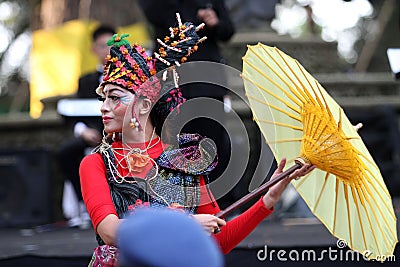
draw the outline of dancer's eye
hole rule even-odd
[[[115,96],[111,95],[106,97],[101,96],[100,95],[97,99],[102,102],[104,102],[108,99],[111,99],[111,101],[116,102],[120,100],[120,97],[119,96]]]
[[[118,96],[114,96],[112,95],[107,97],[109,98],[113,101],[117,101],[121,98]]]

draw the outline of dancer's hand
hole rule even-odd
[[[285,178],[280,181],[271,187],[270,188],[268,192],[264,195],[263,200],[265,206],[269,209],[271,209],[279,200],[283,192],[292,179],[297,179],[308,174],[310,172],[315,169],[315,166],[311,166],[308,164],[304,164],[301,168],[296,170],[292,174]],[[286,160],[287,159],[283,158],[271,178],[271,180],[283,172],[283,170],[286,164]]]
[[[226,225],[226,222],[223,220],[213,215],[209,214],[196,214],[192,216],[196,221],[200,223],[201,226],[209,233],[214,233],[217,229],[217,232],[220,228],[221,227]]]
[[[203,9],[199,9],[197,13],[197,15],[198,19],[204,22],[207,26],[207,27],[212,28],[218,25],[219,21],[218,17],[215,11],[211,8],[207,8]]]

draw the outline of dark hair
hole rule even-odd
[[[92,40],[95,41],[96,41],[98,37],[104,34],[109,34],[114,35],[116,32],[115,28],[111,26],[107,25],[99,25],[94,31],[92,35]]]
[[[174,101],[167,101],[170,96],[168,92],[163,94],[154,105],[150,113],[150,119],[152,124],[155,129],[156,134],[161,137],[162,130],[164,131],[163,142],[171,142],[174,137],[173,132],[174,128],[173,127],[174,123],[173,122],[173,118],[166,120],[167,116],[170,114],[170,110],[175,108],[177,103]]]

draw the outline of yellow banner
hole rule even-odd
[[[30,115],[34,118],[40,117],[43,109],[43,104],[39,101],[44,98],[58,96],[65,96],[73,94],[77,92],[78,80],[80,76],[87,73],[95,70],[96,66],[99,62],[91,50],[91,40],[92,32],[99,23],[95,21],[72,20],[54,29],[33,31],[32,46],[30,57],[31,70],[30,93]],[[145,46],[151,43],[146,27],[144,23],[137,23],[135,24],[117,28],[119,34],[126,33],[130,34],[128,39],[132,42],[135,41]]]

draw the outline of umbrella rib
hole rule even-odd
[[[284,139],[272,141],[267,142],[273,144],[279,143],[290,142],[301,142],[302,140],[302,138],[293,138],[291,139]]]
[[[358,136],[354,136],[352,137],[350,136],[346,136],[346,140],[350,140],[348,141],[353,140],[360,140],[362,139]]]
[[[282,67],[281,64],[279,64],[271,54],[269,51],[267,51],[263,46],[262,49],[266,52],[279,68],[286,76],[295,86],[298,91],[297,92],[293,91],[292,91],[297,97],[301,96],[303,99],[303,103],[310,98],[309,95],[305,94],[304,91],[300,90],[301,88],[296,83],[288,74]],[[293,70],[284,58],[280,51],[280,50],[275,47],[275,50],[283,61],[284,61],[285,65],[290,69],[293,74],[294,74],[294,71]],[[285,82],[285,81],[279,74],[275,74],[277,75],[281,78],[281,80]],[[301,82],[300,82],[301,85],[304,85]],[[303,86],[302,86],[302,88],[306,88]],[[271,70],[275,72],[275,70]]]
[[[321,131],[318,135],[319,136],[313,136],[318,138],[312,138],[315,140],[319,140],[321,136],[325,131],[327,129],[327,125],[325,125]],[[318,127],[319,129],[319,124]],[[321,120],[320,121],[321,123]]]
[[[249,79],[246,75],[242,75],[242,78],[246,80],[270,95],[278,100],[282,103],[283,103],[288,107],[294,111],[298,113],[300,113],[300,110],[287,102],[282,98],[272,92],[261,85]],[[295,101],[294,101],[298,106],[302,106],[302,104]],[[255,68],[251,63],[247,63],[252,67]],[[260,73],[261,73],[257,68],[256,70]],[[277,86],[279,85],[274,84]]]
[[[301,118],[286,111],[274,105],[270,104],[266,102],[256,98],[252,96],[247,95],[248,98],[251,99],[255,100],[255,101],[265,105],[274,109],[280,112],[285,114],[293,119],[294,119],[301,122]]]
[[[386,187],[380,180],[376,179],[373,175],[369,170],[370,169],[366,169],[368,172],[374,179],[379,185],[380,189],[384,191],[386,196],[390,198],[391,197],[389,192],[388,191]],[[380,193],[375,186],[375,184],[371,182],[371,183],[374,188],[379,194],[380,197],[383,201],[383,197],[380,194]],[[394,218],[394,215],[393,216]]]
[[[316,140],[318,139],[314,139],[315,135],[317,132],[318,131],[313,131],[313,129],[319,129],[320,123],[321,125],[321,120],[317,120],[317,127],[313,127],[314,124],[317,116],[314,114],[310,114],[310,116],[303,116],[303,128],[305,129],[305,133],[303,134],[304,138],[304,140],[307,140],[307,136],[311,136],[310,140]],[[315,144],[315,142],[310,142],[313,147]]]
[[[384,184],[384,181],[379,179],[376,179],[374,174],[372,172],[365,162],[361,161],[363,164],[364,169],[374,178],[375,178],[375,181],[379,183],[380,185],[384,187],[384,188],[381,189],[387,188],[386,187]],[[375,165],[373,165],[370,167],[380,172],[379,168]],[[357,154],[360,155],[362,159],[366,159],[365,158],[363,155]],[[391,195],[387,192],[387,195],[389,196]],[[387,190],[387,189],[385,190],[386,192]]]
[[[259,122],[269,124],[273,124],[279,126],[290,128],[294,130],[303,131],[303,128],[302,127],[294,126],[292,125],[279,122],[270,121],[266,120],[257,119]]]
[[[321,136],[326,130],[328,128],[328,124],[325,124],[324,128],[321,131],[317,137],[318,138],[312,138],[315,140],[319,140]],[[322,120],[319,120],[318,125],[318,127],[315,129],[319,129],[319,126],[321,124]],[[325,141],[331,136],[333,135],[331,134],[329,134],[327,138],[323,141]],[[310,129],[310,132],[313,127],[308,127],[305,129]],[[315,131],[315,133],[316,135],[317,131]],[[315,137],[315,135],[314,135],[311,137]]]
[[[381,190],[383,190],[384,193],[385,191],[385,195],[390,198],[391,197],[383,181],[379,179],[377,179],[373,173],[371,171],[365,164],[366,163],[361,162],[363,165],[363,169],[369,173],[371,175],[366,177],[371,177],[375,180],[374,181],[378,183]],[[371,184],[377,192],[382,200],[383,200],[383,198],[380,193],[375,186],[375,183],[372,183],[372,180],[371,183]],[[370,163],[371,163],[365,156],[358,151],[357,150],[358,155],[360,155]],[[372,163],[373,167],[379,171],[379,169],[376,165]],[[392,216],[394,216],[393,214]]]
[[[314,87],[311,83],[311,82],[307,77],[304,69],[298,61],[299,60],[295,60],[295,62],[299,69],[301,73],[302,73],[304,78],[307,82],[309,86],[314,94],[316,100],[321,108],[327,108],[326,102],[324,101],[325,103],[325,105],[322,103],[320,98],[317,93],[317,92]],[[318,90],[319,90],[321,97],[323,98],[323,96],[321,90],[320,91],[318,85],[318,81],[316,80],[312,77],[312,78],[316,85]],[[322,99],[324,100],[326,99]]]
[[[370,182],[371,185],[378,195],[381,200],[384,204],[384,205],[389,212],[392,209],[391,206],[389,206],[387,202],[383,197],[380,192],[376,187],[374,183]],[[393,214],[391,214],[392,218],[395,219],[396,219],[395,215]],[[387,197],[390,198],[390,196],[385,190],[385,193],[387,193]]]
[[[341,108],[339,108],[339,118],[338,125],[338,129],[343,132],[343,128],[342,117],[343,109]]]
[[[349,195],[349,194],[346,183],[345,185],[344,183],[343,185],[346,203],[347,212],[348,216],[348,224],[349,234],[350,242],[349,247],[353,247],[353,243],[352,239],[353,239],[352,235],[351,218],[350,210]]]
[[[331,153],[324,153],[325,156],[328,156],[343,152],[348,151],[353,151],[352,148],[348,148],[346,149],[340,150],[329,152]],[[335,144],[331,146],[323,149],[319,151],[323,152],[321,151],[325,151],[329,148],[335,145],[337,144]],[[345,159],[348,160],[348,159],[349,158]],[[340,160],[339,158],[338,160]]]
[[[282,52],[281,52],[276,48],[275,48],[281,58],[285,63],[288,68],[289,68],[299,84],[301,85],[301,88],[306,88],[303,83],[296,74],[292,67],[291,67],[283,56]],[[306,96],[305,98],[314,103],[315,103],[315,98],[307,91],[309,90],[304,90],[299,92],[303,93],[303,91]],[[296,84],[286,73],[283,69],[282,71],[284,71],[288,78],[295,84]],[[292,60],[297,63],[297,60],[293,59]],[[308,81],[307,77],[306,80]],[[298,63],[297,66],[299,66]],[[300,70],[301,72],[301,69]]]
[[[321,150],[319,151],[327,151],[328,149],[333,150],[334,150],[334,147],[339,145],[337,144],[339,143],[334,143],[334,144],[327,146],[326,146]],[[353,149],[352,148],[348,148],[348,149],[337,150],[334,152],[327,154],[324,155],[330,155],[346,151],[353,151]]]
[[[365,191],[366,189],[362,187],[361,187],[357,190],[360,190],[360,195],[362,194],[366,202],[367,202],[371,209],[372,214],[375,219],[379,229],[382,234],[383,232],[383,231],[382,227],[374,210],[370,202],[366,197],[368,192]],[[371,231],[373,235],[376,247],[378,248],[379,254],[380,255],[382,255],[382,251],[379,248],[379,247],[376,235],[366,206],[364,208],[366,212],[367,216],[371,229]],[[386,235],[382,235],[386,245],[386,247],[389,247],[389,243],[386,237]],[[380,210],[380,209],[378,205],[378,210]]]
[[[324,143],[326,141],[330,138],[332,137],[333,133],[328,133],[330,134],[325,135],[325,139],[324,139],[321,141],[320,142],[320,143]],[[323,132],[321,132],[321,133],[316,140],[319,140],[319,139],[321,136]],[[328,128],[327,125],[326,125],[323,130],[324,131]]]
[[[319,151],[325,151],[329,149],[332,150],[334,149],[332,148],[338,145],[338,143],[334,143],[328,146],[326,146],[322,149]],[[348,151],[353,151],[352,147],[347,149],[341,150],[340,151],[336,150],[335,152],[329,154],[325,154],[325,155],[329,155],[341,152]],[[312,143],[316,143],[320,144],[324,142],[314,142]],[[313,140],[315,139],[310,139]]]
[[[307,82],[309,86],[314,94],[316,100],[320,107],[324,109],[328,110],[328,114],[330,114],[329,109],[323,96],[321,91],[318,86],[318,82],[314,79],[314,81],[320,94],[324,101],[324,103],[322,103],[322,102],[316,91],[311,83],[307,78],[301,67],[299,62],[296,59],[295,63],[296,63]],[[325,106],[324,104],[325,102]]]
[[[376,179],[374,175],[368,167],[363,162],[364,166],[363,165],[364,169],[369,172],[370,176],[374,178],[377,183],[378,181],[378,185],[379,183],[381,189],[385,192],[386,196],[390,197],[390,195],[385,185],[378,179]],[[358,150],[354,148],[354,149],[358,155],[359,155],[363,158],[369,163],[376,169],[379,171],[379,170],[378,166],[364,155],[358,151]],[[371,184],[374,186],[374,185],[372,182]],[[382,196],[381,198],[383,199]],[[377,192],[379,192],[378,190]]]
[[[315,82],[322,98],[325,104],[325,108],[327,112],[331,119],[334,119],[333,115],[328,105],[324,96],[320,87],[320,85],[316,79]],[[339,115],[340,117],[339,122],[341,125],[341,115],[339,110]]]
[[[336,233],[336,222],[338,207],[337,209],[338,203],[338,198],[339,192],[338,194],[339,186],[339,181],[340,180],[336,179],[335,188],[335,199],[334,214],[334,218],[333,233]]]
[[[258,58],[271,70],[280,78],[280,80],[284,82],[289,88],[291,92],[293,92],[301,101],[301,103],[295,98],[292,96],[284,89],[278,84],[268,76],[260,70],[253,64],[246,60],[246,58],[243,59],[244,63],[245,62],[252,68],[256,71],[273,84],[282,91],[285,95],[299,106],[302,106],[304,102],[299,96],[294,93],[294,92],[295,91],[291,89],[291,85],[290,85],[284,80],[282,78],[279,74],[277,74],[273,68],[266,62],[261,58],[260,58],[258,54],[255,53]],[[244,76],[246,75],[242,75],[242,77]]]
[[[344,166],[340,164],[331,164],[330,168],[328,169],[334,169],[332,168],[333,166],[335,170],[336,171],[332,172],[340,178],[344,180],[351,180],[352,177],[349,177],[349,172],[350,174],[353,170],[354,169],[350,166]],[[331,163],[333,162],[329,162],[327,163]]]
[[[304,129],[310,128],[306,126],[310,125],[310,116],[305,116],[303,112],[301,115],[302,119],[302,124],[304,125]]]
[[[270,64],[264,60],[261,56],[256,53],[252,47],[249,47],[256,56],[277,76],[279,77],[281,81],[285,83],[291,89],[290,91],[298,98],[304,103],[305,99],[307,99],[304,94],[303,95],[301,91],[297,91],[293,90],[293,87],[289,85],[285,79],[273,68],[272,68]],[[297,85],[284,69],[282,67],[280,63],[276,61],[275,56],[272,55],[269,51],[265,49],[265,47],[261,45],[261,49],[266,53],[267,53],[270,58],[276,65],[285,75],[292,83],[296,88],[298,90],[300,89]],[[275,46],[275,50],[279,55],[282,59],[282,57],[279,53],[279,48],[278,50]],[[288,66],[289,67],[286,61],[287,60],[284,60],[287,67]]]
[[[317,120],[317,125],[315,126],[318,126],[314,129],[319,129],[320,123],[321,125],[322,120]],[[317,130],[316,132],[315,130],[311,137],[313,140],[317,140],[319,139],[315,139],[315,135],[317,134]],[[317,116],[314,114],[313,118],[314,118],[312,122],[313,122],[313,124],[310,125],[313,125],[314,123],[315,122],[314,121]],[[307,129],[311,129],[314,127],[307,127]]]
[[[363,239],[365,249],[366,247],[367,249],[366,237],[364,231],[363,221],[361,219],[361,213],[358,201],[357,202],[358,198],[356,196],[356,192],[354,188],[355,187],[351,187],[352,196],[353,198],[359,220],[361,232]]]
[[[330,174],[328,171],[325,176],[324,182],[319,194],[316,202],[315,203],[313,210],[313,212],[314,214],[318,206],[323,193],[327,183],[328,178]]]
[[[270,58],[294,85],[298,91],[295,91],[292,86],[290,86],[284,78],[278,73],[277,73],[275,69],[256,53],[255,52],[251,47],[249,47],[258,58],[272,71],[279,77],[281,81],[285,83],[293,94],[304,103],[307,98],[303,96],[306,96],[298,89],[300,89],[291,78],[287,73],[275,59],[270,53],[270,52],[265,49],[264,46],[260,46],[270,57]],[[284,91],[285,95],[286,94],[288,93]],[[288,64],[285,61],[286,65]]]
[[[353,170],[351,169],[345,169],[341,168],[343,169],[338,168],[342,166],[339,165],[335,165],[336,169],[335,167],[335,172],[334,174],[339,178],[345,181],[349,180],[349,173]]]
[[[353,170],[354,169],[350,166],[343,166],[343,164],[333,164],[333,162],[331,161],[324,161],[330,164],[330,166],[332,166],[336,167],[335,170],[334,174],[337,175],[339,175],[340,171],[342,171],[344,175],[342,176],[344,177],[348,176],[349,172],[352,172]],[[346,159],[345,159],[341,159],[339,160],[346,161]],[[332,169],[331,167],[330,169]]]
[[[362,165],[363,169],[367,170],[373,178],[374,177],[375,177],[373,173],[371,171],[367,166],[365,162],[361,161],[360,162]],[[368,161],[367,162],[371,164],[370,160],[369,162],[368,159],[369,158],[367,158],[356,149],[354,148],[355,153],[362,158],[366,160]],[[372,163],[372,167],[377,170],[379,171],[379,169],[377,165]],[[375,181],[379,182],[378,180]]]
[[[358,150],[355,148],[354,147],[355,152],[366,160],[367,160],[367,162],[374,166],[377,170],[378,169],[380,168],[372,161],[362,153]]]
[[[379,206],[380,205],[377,205],[379,213],[380,213],[381,217],[384,221],[392,235],[392,236],[396,236],[396,234],[392,228],[390,226],[389,222],[388,222],[386,217],[383,213]],[[377,202],[377,201],[374,195],[370,190],[366,184],[365,183],[365,188],[363,188],[361,189],[366,190],[369,195],[373,200],[376,204]],[[386,201],[383,201],[382,199],[382,201],[389,212],[392,209],[390,208],[386,205]],[[375,213],[374,210],[371,205],[371,209],[373,213]],[[396,218],[394,217],[391,218],[394,220],[396,220]],[[378,223],[379,223],[378,219],[377,219]],[[376,218],[378,217],[375,215]]]

